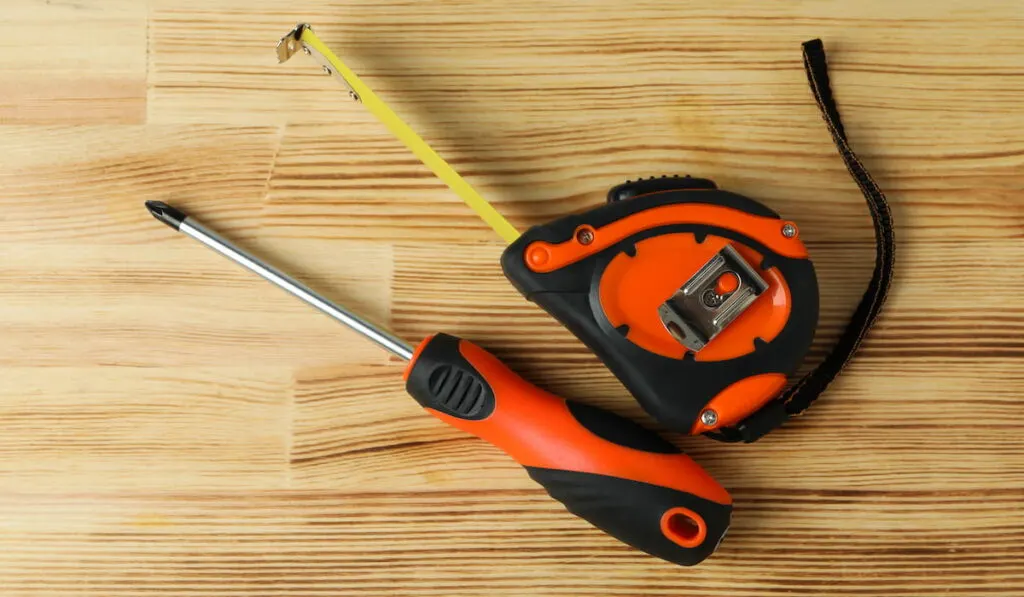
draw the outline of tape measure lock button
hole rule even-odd
[[[716,280],[715,287],[715,292],[720,296],[726,296],[736,291],[740,286],[740,281],[738,275],[734,272],[729,271],[724,273]]]
[[[536,269],[542,267],[548,263],[551,257],[550,250],[545,246],[538,243],[534,243],[526,250],[526,262],[531,269]]]

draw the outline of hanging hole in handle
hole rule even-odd
[[[693,548],[702,544],[706,538],[707,528],[703,518],[691,510],[681,507],[675,507],[666,511],[661,518],[661,530],[666,537],[675,543],[686,548]]]

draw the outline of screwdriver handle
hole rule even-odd
[[[604,410],[560,398],[523,380],[487,351],[467,341],[439,333],[424,340],[416,350],[405,373],[408,392],[435,417],[497,446],[526,468],[528,474],[569,511],[621,541],[654,556],[682,565],[695,565],[710,555],[728,530],[732,506],[731,496],[703,469],[673,445],[635,423]]]

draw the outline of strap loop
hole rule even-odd
[[[849,323],[830,353],[815,369],[778,397],[772,400],[732,428],[724,428],[708,436],[726,442],[754,442],[785,422],[789,417],[803,412],[824,391],[847,364],[872,326],[886,299],[890,285],[894,263],[894,239],[892,215],[883,193],[850,147],[830,86],[826,56],[822,41],[816,38],[803,44],[804,65],[812,92],[835,144],[848,170],[864,196],[870,211],[874,227],[876,250],[875,267],[867,289]]]

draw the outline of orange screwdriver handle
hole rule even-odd
[[[421,342],[406,371],[407,390],[422,406],[439,419],[496,445],[525,467],[530,476],[574,514],[621,541],[654,556],[682,565],[695,565],[710,555],[728,530],[732,506],[731,496],[699,465],[661,437],[628,420],[600,409],[565,400],[532,385],[511,371],[495,357],[474,344],[446,334],[437,334]]]

